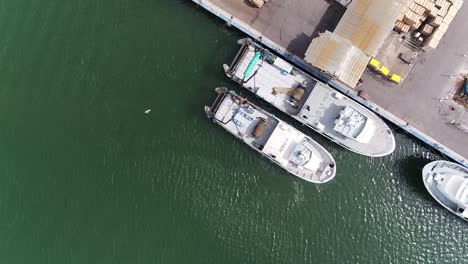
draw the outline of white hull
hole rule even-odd
[[[324,183],[328,182],[334,178],[336,174],[336,169],[335,162],[331,154],[316,142],[291,126],[232,92],[228,92],[225,88],[216,88],[219,95],[211,107],[206,106],[205,111],[210,118],[216,123],[271,161],[278,165],[292,174],[306,181],[314,183]],[[260,120],[266,121],[262,124],[261,135],[257,134]]]
[[[434,161],[424,166],[422,173],[423,181],[426,188],[433,198],[446,209],[465,220],[468,221],[468,206],[457,198],[463,197],[463,187],[468,181],[468,169],[455,163],[446,161]],[[449,185],[447,182],[453,182],[455,176],[460,184],[453,184]],[[450,191],[451,188],[455,191]]]

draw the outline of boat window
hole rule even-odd
[[[308,162],[312,157],[312,151],[302,144],[297,145],[291,156],[290,161],[300,166],[303,166],[308,163]]]
[[[468,205],[468,180],[464,180],[460,186],[456,194],[456,196],[457,200],[466,205]]]
[[[368,119],[358,111],[351,107],[347,105],[340,113],[338,117],[335,122],[334,130],[349,138],[357,138],[360,134]]]

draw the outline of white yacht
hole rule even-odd
[[[223,65],[227,76],[280,110],[344,147],[354,152],[371,157],[385,156],[393,152],[395,148],[395,140],[390,129],[382,119],[360,104],[295,67],[249,39],[245,39],[238,41],[242,46],[231,65]]]
[[[444,207],[453,213],[467,221],[468,219],[468,169],[458,164],[446,161],[435,161],[424,166],[422,174],[425,187],[433,197],[437,201]]]
[[[206,106],[205,111],[212,120],[231,133],[248,145],[275,163],[294,175],[300,178],[313,183],[324,183],[329,181],[335,177],[336,169],[335,161],[329,152],[316,142],[296,129],[231,91],[229,91],[225,88],[217,88],[216,90],[219,94],[217,98],[211,107]]]

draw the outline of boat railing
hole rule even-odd
[[[226,73],[232,75],[236,71],[238,64],[239,66],[239,61],[243,58],[245,54],[248,50],[251,40],[249,39],[243,39],[239,41],[242,45],[228,68]]]
[[[221,105],[221,104],[226,96],[227,96],[227,93],[223,92],[220,92],[210,108],[210,113],[214,115],[218,110]]]

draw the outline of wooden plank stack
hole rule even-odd
[[[404,8],[395,24],[394,31],[405,33],[418,30],[422,35],[427,37],[426,41],[426,45],[432,48],[436,48],[442,37],[458,11],[461,7],[463,3],[463,0],[411,0],[409,4]]]
[[[425,36],[429,36],[433,33],[434,29],[434,27],[428,24],[425,24],[422,28],[420,32],[421,32],[421,35]]]
[[[444,18],[440,16],[437,16],[432,18],[428,21],[427,21],[429,25],[436,27],[440,26],[443,22],[443,20]]]
[[[410,28],[410,25],[406,24],[402,21],[401,20],[397,20],[396,24],[395,25],[395,30],[399,32],[409,32]]]

